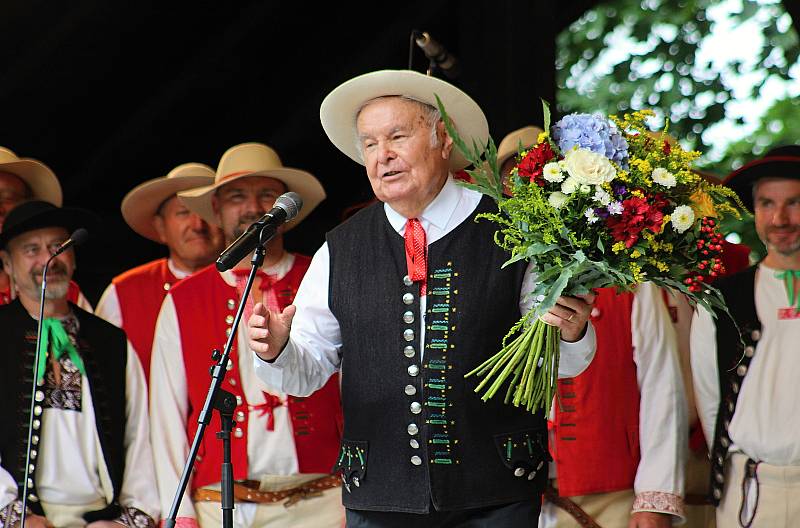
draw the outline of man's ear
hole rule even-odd
[[[4,249],[0,251],[0,260],[3,266],[3,270],[10,276],[12,272],[12,267],[11,263],[10,254]]]
[[[155,214],[152,219],[152,224],[157,233],[159,240],[162,244],[166,244],[166,232],[165,219],[159,214]]]
[[[442,121],[441,119],[437,125],[437,133],[440,137],[442,148],[442,155],[443,159],[449,159],[451,155],[453,146],[453,141],[447,132],[443,119]]]

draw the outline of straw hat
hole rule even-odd
[[[440,79],[409,70],[383,70],[362,75],[349,80],[338,86],[323,100],[320,110],[320,117],[323,128],[331,141],[337,148],[359,164],[364,164],[358,145],[355,126],[357,114],[366,102],[382,96],[404,96],[427,104],[437,108],[436,95],[439,97],[462,139],[471,146],[474,141],[480,148],[486,145],[489,136],[487,119],[477,103],[464,92],[452,85]],[[450,156],[450,168],[454,171],[462,169],[469,164],[455,147]]]
[[[0,172],[4,172],[14,174],[24,181],[30,188],[33,194],[32,198],[46,201],[60,207],[63,201],[61,186],[54,172],[42,162],[31,158],[20,158],[12,151],[4,147],[0,147]]]
[[[510,158],[518,154],[519,147],[520,143],[524,149],[537,144],[539,135],[543,132],[543,129],[537,126],[527,126],[511,132],[505,136],[498,146],[497,151],[497,166],[500,167]]]
[[[129,226],[136,232],[144,237],[159,243],[161,242],[152,220],[163,203],[178,192],[213,184],[215,173],[211,167],[200,163],[187,163],[178,166],[173,169],[164,177],[153,179],[139,185],[129,192],[122,201],[121,208],[122,215]]]
[[[244,143],[230,148],[223,155],[219,163],[213,183],[211,185],[177,193],[180,200],[191,210],[199,215],[210,224],[219,226],[219,221],[213,210],[212,199],[217,189],[222,186],[243,177],[260,176],[272,178],[283,182],[289,191],[298,193],[303,201],[303,206],[295,218],[286,224],[288,230],[300,223],[326,196],[321,183],[309,172],[292,168],[284,167],[278,155],[272,148],[260,143]]]

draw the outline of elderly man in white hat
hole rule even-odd
[[[222,249],[222,233],[216,225],[210,224],[179,201],[177,197],[178,192],[213,184],[215,172],[209,166],[198,163],[186,163],[176,167],[165,176],[142,183],[127,194],[121,204],[122,216],[130,227],[142,236],[167,247],[169,256],[138,266],[115,277],[105,291],[97,306],[96,314],[124,330],[140,357],[145,374],[148,379],[152,344],[156,320],[164,297],[173,284],[212,263]]]
[[[23,202],[36,199],[58,206],[62,205],[62,190],[59,182],[53,171],[46,164],[31,158],[20,158],[12,151],[4,147],[0,147],[0,233],[7,215],[13,208]],[[10,277],[4,270],[0,269],[0,305],[7,304],[15,298],[17,293]],[[72,280],[69,285],[68,300],[85,310],[92,312],[92,306],[81,292],[77,284]]]
[[[451,174],[468,163],[456,150],[434,105],[438,94],[464,141],[486,144],[489,129],[482,110],[470,97],[449,83],[410,71],[379,71],[357,77],[337,87],[321,104],[322,125],[334,145],[365,168],[374,192],[382,202],[366,208],[329,233],[325,244],[316,254],[293,306],[280,313],[257,305],[248,324],[257,372],[267,382],[292,394],[309,394],[341,367],[345,427],[337,468],[342,474],[348,526],[476,526],[535,527],[546,478],[547,434],[545,418],[507,405],[500,398],[483,403],[463,375],[497,350],[507,329],[520,317],[522,303],[533,286],[523,262],[500,269],[508,257],[493,241],[494,227],[487,222],[474,223],[475,215],[497,209],[492,200],[455,183]],[[593,295],[586,299],[562,298],[545,320],[562,328],[560,376],[574,376],[586,368],[594,353],[594,333],[587,324]]]
[[[246,341],[246,329],[243,324],[231,356],[224,389],[236,395],[235,423],[232,438],[232,455],[237,503],[234,515],[238,526],[287,526],[340,527],[344,516],[338,495],[339,478],[330,474],[340,443],[341,411],[337,376],[330,379],[324,387],[308,398],[297,398],[272,390],[256,377]],[[212,348],[223,348],[251,265],[247,257],[232,270],[221,273],[212,265],[174,285],[165,298],[156,327],[151,368],[151,421],[160,497],[166,513],[170,508],[188,450],[208,390]],[[259,143],[247,143],[231,147],[221,158],[213,184],[178,194],[187,207],[208,221],[221,227],[228,245],[272,207],[277,197],[288,191],[299,193],[306,205],[295,218],[280,228],[282,234],[302,221],[326,196],[316,177],[305,171],[284,167],[274,149]],[[199,522],[200,526],[220,526],[221,520],[219,484],[222,459],[221,441],[206,433],[189,487],[178,515],[189,523]],[[248,303],[259,302],[280,310],[290,304],[311,259],[285,251],[280,233],[268,243],[265,261]],[[208,432],[220,430],[216,412]]]

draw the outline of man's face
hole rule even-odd
[[[213,198],[212,204],[220,222],[226,243],[229,244],[237,238],[252,224],[272,208],[277,198],[288,190],[283,182],[272,178],[260,176],[249,176],[237,179],[220,187]]]
[[[210,264],[219,253],[222,242],[222,233],[216,226],[211,226],[198,215],[192,212],[178,201],[177,197],[173,196],[164,203],[152,221],[162,243],[168,246],[171,256],[179,266],[188,269],[195,270]]]
[[[754,207],[756,231],[770,253],[775,252],[785,257],[792,256],[799,256],[800,248],[800,180],[794,179],[762,179],[757,182],[754,191]]]
[[[2,254],[4,266],[13,279],[15,285],[20,295],[39,302],[43,268],[50,255],[65,241],[70,237],[67,230],[60,227],[49,227],[26,232],[10,240]],[[66,297],[68,291],[69,283],[75,268],[74,252],[70,248],[54,259],[49,266],[47,279],[48,283],[46,295],[47,299],[62,299]]]
[[[444,123],[435,124],[438,141],[432,146],[431,137],[432,131],[421,105],[398,97],[377,98],[366,104],[358,115],[356,123],[358,138],[370,183],[377,198],[389,204],[411,202],[429,203],[439,192],[449,171],[449,157],[453,141],[444,133]]]
[[[17,176],[13,174],[0,171],[0,231],[2,231],[2,226],[8,213],[17,205],[26,200],[29,196],[29,191],[24,182]]]

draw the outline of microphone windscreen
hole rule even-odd
[[[303,201],[299,194],[292,192],[287,192],[278,197],[275,203],[275,207],[279,207],[285,211],[287,216],[285,221],[287,222],[296,217],[303,205]]]
[[[74,245],[79,245],[85,242],[88,238],[88,231],[84,228],[79,228],[74,231],[70,237]]]

